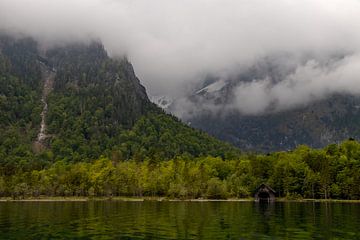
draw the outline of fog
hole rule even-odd
[[[0,0],[0,29],[15,34],[21,33],[32,36],[46,46],[74,41],[87,41],[100,38],[111,56],[127,55],[134,66],[138,76],[151,94],[159,94],[177,97],[184,95],[208,74],[236,74],[246,67],[267,56],[278,53],[297,55],[308,53],[316,58],[296,63],[295,70],[276,83],[265,77],[241,84],[235,90],[236,99],[231,107],[236,108],[245,114],[258,114],[272,107],[275,102],[277,110],[289,108],[323,98],[330,94],[340,92],[359,94],[360,54],[360,0],[278,0],[274,1],[254,0],[94,0]],[[341,53],[347,55],[335,63],[324,66],[319,60],[334,53]]]
[[[314,101],[320,100],[335,94],[343,94],[360,95],[360,55],[349,55],[344,58],[323,66],[323,63],[316,60],[309,60],[305,63],[297,66],[295,70],[282,79],[281,81],[274,84],[269,78],[259,79],[255,79],[251,82],[241,84],[235,88],[234,93],[236,99],[233,107],[246,115],[253,114],[258,114],[266,112],[275,112],[289,109],[294,107],[306,105]]]

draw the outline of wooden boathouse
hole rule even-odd
[[[260,202],[271,202],[275,201],[275,193],[276,193],[272,188],[265,184],[261,184],[256,190],[254,195],[255,201]]]

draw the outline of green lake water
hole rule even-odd
[[[96,202],[0,202],[0,239],[360,239],[360,204],[354,203],[309,203],[279,202],[271,204],[259,204],[250,202],[139,202],[100,201]]]

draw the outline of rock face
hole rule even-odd
[[[161,108],[165,110],[169,108],[173,102],[174,101],[170,98],[166,96],[150,96],[150,101],[152,102]]]
[[[47,127],[46,126],[46,118],[48,110],[48,106],[47,99],[49,94],[53,89],[54,81],[56,74],[56,70],[52,68],[51,68],[41,61],[41,67],[43,83],[43,91],[41,101],[44,104],[43,109],[41,113],[41,119],[40,130],[36,141],[37,143],[42,145],[46,139],[47,138],[46,131]]]
[[[83,98],[82,102],[92,95],[100,97],[97,105],[103,107],[107,106],[111,108],[112,113],[110,118],[113,123],[131,127],[133,123],[151,107],[145,88],[141,85],[139,80],[136,76],[133,67],[125,58],[119,59],[113,59],[109,58],[102,44],[94,42],[90,45],[76,44],[64,47],[52,49],[46,52],[46,57],[51,65],[55,68],[57,72],[54,85],[54,93],[59,94],[71,94],[76,98]],[[92,111],[95,109],[91,109],[85,104],[80,104],[80,113],[84,113],[87,110]]]
[[[218,117],[210,113],[194,117],[190,120],[193,127],[199,128],[223,140],[233,143],[243,149],[258,151],[290,150],[301,144],[305,144],[314,147],[321,147],[350,138],[360,139],[360,113],[359,109],[360,101],[359,97],[345,96],[334,96],[328,99],[314,103],[310,106],[304,107],[283,112],[258,116],[243,116],[237,112]]]
[[[292,72],[290,65],[286,71],[277,64],[272,62],[263,62],[234,77],[222,78],[210,77],[205,80],[203,85],[184,98],[175,100],[166,110],[176,115],[193,127],[201,129],[222,140],[230,142],[244,150],[264,152],[282,150],[290,150],[302,143],[316,148],[324,146],[351,138],[360,139],[360,97],[343,94],[336,94],[330,95],[324,99],[314,101],[309,104],[297,106],[289,109],[278,111],[272,111],[272,105],[265,111],[258,114],[245,114],[233,107],[237,87],[241,84],[250,82],[254,79],[269,79],[274,83],[281,81],[284,77]],[[251,99],[242,99],[248,102],[256,102],[255,96]]]

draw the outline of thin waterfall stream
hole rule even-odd
[[[40,130],[37,137],[37,143],[43,145],[47,137],[46,130],[47,126],[46,125],[46,117],[48,109],[47,96],[48,98],[49,93],[53,90],[53,86],[56,73],[56,70],[48,66],[44,63],[40,62],[42,74],[42,78],[44,82],[42,97],[41,101],[42,101],[43,105],[43,109],[41,113],[41,121]]]

